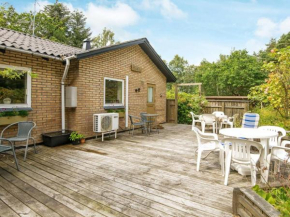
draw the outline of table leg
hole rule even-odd
[[[261,143],[264,149],[263,148],[262,154],[260,159],[261,175],[261,179],[262,183],[267,183],[268,181],[269,172],[269,168],[267,168],[268,163],[267,162],[267,158],[269,151],[269,139],[261,139]]]

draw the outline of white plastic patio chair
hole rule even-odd
[[[220,111],[216,111],[212,113],[214,115],[219,118],[224,117],[225,116],[224,112]]]
[[[218,133],[219,128],[220,130],[220,125],[218,125],[221,120],[222,119],[228,117],[223,113],[225,112],[220,111],[216,111],[212,113],[216,118],[216,133]]]
[[[0,138],[3,138],[11,142],[15,145],[16,142],[26,142],[26,146],[25,150],[24,161],[26,161],[27,152],[28,150],[29,140],[31,139],[33,142],[34,148],[34,152],[37,154],[35,141],[33,137],[31,137],[31,132],[36,126],[37,125],[33,122],[29,121],[25,122],[17,122],[9,125],[3,129],[1,133]],[[14,137],[4,138],[3,135],[5,131],[16,124],[18,128],[17,135]],[[1,144],[1,139],[0,141],[0,146]]]
[[[285,163],[290,164],[290,156],[289,151],[290,153],[290,148],[288,147],[286,147],[286,145],[290,145],[290,141],[283,141],[281,144],[281,146],[273,146],[271,152],[267,157],[267,168],[270,168],[270,164],[272,160],[273,161],[275,162],[274,170],[274,174],[276,174],[280,169],[280,162],[281,162]]]
[[[223,144],[225,145],[225,152],[226,156],[225,165],[225,176],[224,185],[228,185],[228,180],[230,172],[230,168],[232,168],[238,171],[241,175],[247,174],[247,171],[250,171],[251,177],[251,184],[254,186],[256,183],[256,175],[257,167],[256,165],[259,160],[260,157],[263,149],[263,146],[259,143],[252,141],[251,141],[240,139],[239,139],[228,138],[223,140]],[[251,147],[255,147],[258,151],[258,153],[252,153],[253,151],[251,153]]]
[[[197,153],[198,151],[197,160],[197,164],[196,169],[198,172],[200,168],[200,164],[202,153],[205,151],[210,151],[210,152],[204,159],[213,151],[219,151],[219,160],[221,167],[222,175],[224,175],[224,148],[223,146],[218,139],[218,138],[217,134],[211,133],[204,133],[200,131],[197,127],[193,127],[192,130],[195,132],[197,140],[198,146]]]
[[[229,125],[231,129],[232,128],[233,128],[235,124],[237,117],[238,119],[239,114],[235,114],[231,117],[229,117],[225,116],[222,120],[220,124],[220,129],[224,128],[223,127],[223,125]]]
[[[243,116],[242,124],[242,128],[257,128],[258,126],[260,117],[259,114],[253,113],[245,113]]]
[[[267,131],[270,131],[278,133],[279,136],[270,138],[269,143],[269,148],[272,149],[272,147],[276,146],[280,146],[281,145],[281,141],[282,137],[286,136],[286,130],[280,127],[274,126],[262,126],[257,129],[260,129]]]
[[[204,134],[206,125],[211,125],[213,129],[213,133],[216,133],[216,119],[215,115],[211,114],[204,114],[200,116],[202,131]]]
[[[196,115],[192,112],[190,112],[190,113],[192,117],[192,128],[195,127],[196,122],[197,123],[201,123],[200,116],[201,115]]]

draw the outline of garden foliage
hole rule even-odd
[[[202,114],[204,109],[207,104],[207,102],[204,96],[200,96],[198,93],[191,94],[183,92],[179,92],[178,95],[178,123],[185,124],[191,124],[192,120],[190,113],[191,111],[195,113],[196,114]],[[167,91],[167,99],[174,99],[175,97],[175,92],[172,88],[171,90]]]
[[[269,105],[273,107],[280,115],[282,117],[286,119],[290,119],[290,47],[279,50],[272,50],[272,56],[274,60],[264,64],[263,66],[264,70],[269,72],[268,78],[265,83],[262,84],[253,88],[251,88],[249,96],[248,96],[252,101],[260,103],[262,105]]]
[[[281,216],[286,217],[290,216],[290,188],[286,187],[272,188],[268,190],[264,190],[262,189],[257,185],[253,187],[253,189],[254,191],[263,198],[276,208],[277,210],[281,212]]]

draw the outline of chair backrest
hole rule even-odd
[[[258,126],[260,117],[259,114],[253,113],[245,113],[243,117],[242,124],[242,128],[257,128]]]
[[[263,149],[263,147],[260,143],[252,141],[241,139],[240,139],[227,138],[223,140],[223,144],[224,144],[229,147],[230,145],[231,149],[232,161],[234,162],[247,164],[251,162],[251,156],[252,152],[255,152],[250,148],[255,147],[258,151],[257,155],[258,153],[260,156]]]
[[[18,130],[17,137],[25,137],[25,138],[30,136],[31,134],[32,129],[37,125],[33,122],[18,122]]]
[[[144,112],[141,112],[140,114],[142,122],[147,122],[147,117],[143,115],[148,113]]]
[[[215,120],[216,116],[212,114],[202,114],[200,118],[200,119],[206,123],[210,124],[215,122]]]
[[[282,137],[286,136],[286,130],[281,127],[273,126],[263,126],[259,127],[259,129],[266,130],[266,131],[270,131],[278,133],[278,136],[276,137],[271,137],[269,140],[271,144],[272,142],[272,144],[280,146]]]
[[[221,117],[225,116],[224,112],[220,111],[216,111],[212,113],[215,117]]]

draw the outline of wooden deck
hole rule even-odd
[[[205,216],[232,216],[232,195],[233,187],[250,186],[250,179],[241,176],[234,172],[229,175],[229,186],[224,186],[218,159],[218,154],[210,154],[208,158],[201,161],[201,171],[196,173],[196,163],[195,150],[197,146],[194,135],[188,125],[182,125],[166,124],[159,134],[154,133],[148,137],[138,132],[132,138],[128,133],[120,133],[117,140],[107,138],[105,142],[90,140],[84,145],[75,146],[69,145],[53,148],[42,146],[38,147],[39,154],[34,154],[32,148],[29,150],[27,162],[23,162],[23,150],[16,150],[20,165],[20,173],[15,169],[15,165],[10,154],[0,155],[0,216],[66,216],[70,217],[77,216]]]

